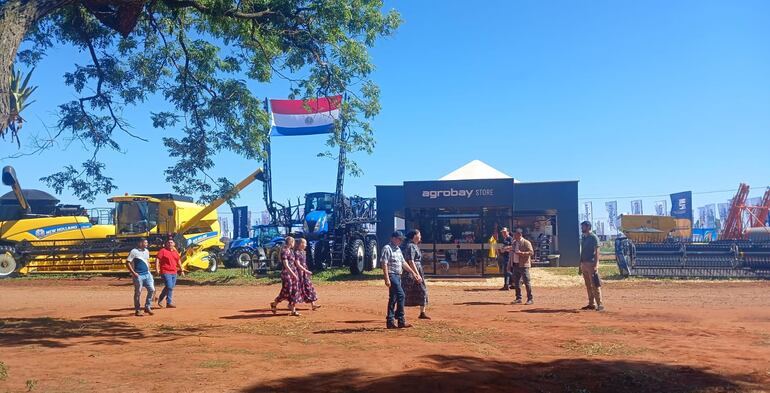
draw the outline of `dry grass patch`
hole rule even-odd
[[[613,335],[611,334],[618,335],[625,334],[624,330],[620,328],[605,326],[589,326],[588,329],[591,333],[598,335]]]
[[[199,366],[200,368],[215,369],[221,368],[223,369],[230,368],[233,362],[228,360],[219,360],[213,359],[215,360],[207,360],[200,363]]]
[[[470,329],[461,327],[453,326],[445,322],[436,321],[429,324],[424,324],[418,325],[409,330],[410,335],[418,337],[427,342],[435,343],[446,342],[462,342],[472,344],[483,344],[488,343],[490,339],[499,335],[497,330],[488,328]]]
[[[639,354],[645,352],[647,349],[629,347],[622,343],[608,343],[596,342],[592,343],[580,342],[575,340],[571,340],[561,345],[561,347],[569,352],[591,357],[600,356],[627,356]]]
[[[279,321],[259,321],[247,324],[235,325],[232,330],[237,333],[256,335],[262,335],[282,337],[295,337],[310,333],[314,329],[315,323],[306,319],[295,318],[291,319],[283,319]]]

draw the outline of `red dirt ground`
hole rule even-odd
[[[315,312],[305,310],[302,317],[273,316],[267,306],[280,286],[179,286],[175,294],[179,308],[158,310],[155,316],[132,317],[130,283],[127,279],[101,278],[87,280],[15,280],[0,282],[0,359],[9,374],[0,384],[0,391],[76,392],[281,392],[285,391],[352,392],[401,392],[424,391],[459,392],[692,392],[770,391],[770,282],[739,282],[695,283],[664,281],[612,282],[605,286],[607,313],[575,311],[585,303],[583,288],[536,288],[536,306],[510,306],[512,293],[472,286],[430,287],[432,321],[417,321],[415,308],[407,309],[415,328],[395,331],[384,330],[385,287],[371,282],[326,284],[318,287],[324,308]]]

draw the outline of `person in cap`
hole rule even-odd
[[[503,227],[500,232],[501,237],[502,249],[503,250],[500,254],[498,263],[504,278],[503,287],[499,290],[506,291],[512,289],[512,268],[510,265],[510,252],[505,250],[512,245],[513,238],[511,237],[507,227]]]
[[[602,298],[601,281],[598,271],[599,261],[599,240],[597,235],[592,232],[592,225],[589,221],[585,221],[581,223],[582,234],[580,256],[580,271],[584,279],[588,297],[588,305],[580,309],[585,310],[592,310],[603,311],[604,307]]]
[[[388,306],[386,316],[386,326],[388,329],[401,328],[408,328],[412,326],[406,322],[404,310],[405,304],[405,295],[401,281],[401,276],[405,268],[412,275],[417,283],[422,283],[422,278],[417,271],[416,273],[409,264],[406,264],[400,247],[405,237],[401,231],[396,231],[392,234],[390,243],[386,245],[382,248],[380,259],[382,263],[385,283],[389,290],[389,295]],[[398,325],[394,322],[398,320]]]
[[[527,292],[527,305],[533,304],[533,297],[531,285],[531,277],[530,273],[531,263],[531,259],[534,254],[534,250],[531,242],[523,237],[523,232],[519,227],[514,233],[512,246],[510,248],[510,265],[512,268],[515,297],[513,304],[522,304],[521,282],[523,281]]]

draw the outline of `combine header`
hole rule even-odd
[[[672,217],[650,216],[621,216],[621,229],[625,236],[615,239],[615,250],[617,261],[621,274],[628,276],[700,278],[770,278],[770,227],[764,226],[770,210],[770,188],[765,193],[760,206],[747,206],[746,202],[749,191],[748,185],[742,184],[732,201],[729,213],[718,240],[705,243],[692,243],[689,231],[683,230],[680,222]]]

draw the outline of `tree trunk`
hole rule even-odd
[[[21,43],[30,27],[41,18],[61,7],[72,3],[76,0],[7,0],[0,8],[0,132],[4,131],[9,124],[10,104],[10,89],[11,69]]]

